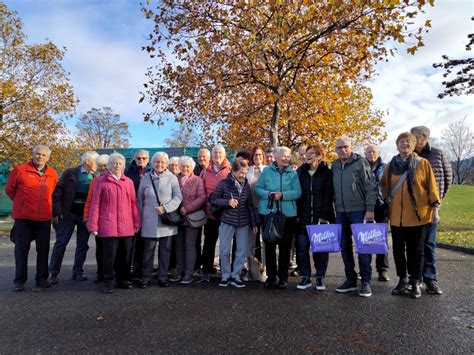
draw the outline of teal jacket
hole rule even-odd
[[[333,181],[335,196],[335,202],[336,212],[374,211],[375,205],[378,195],[378,189],[373,176],[370,165],[366,159],[357,154],[353,153],[343,168],[339,159],[332,163]]]
[[[276,210],[276,204],[275,202],[272,211],[268,209],[269,195],[270,192],[282,192],[283,196],[280,202],[280,208],[283,214],[288,217],[295,217],[297,213],[296,201],[301,197],[301,188],[297,173],[289,167],[281,171],[278,170],[276,163],[263,170],[259,178],[255,187],[255,191],[260,198],[259,205],[259,213],[263,215],[267,215],[271,212]]]

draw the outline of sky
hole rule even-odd
[[[109,106],[128,123],[132,137],[129,141],[132,147],[162,147],[171,130],[177,127],[175,123],[168,123],[162,128],[143,121],[143,113],[151,110],[148,105],[138,103],[143,85],[146,81],[145,73],[147,68],[153,64],[141,47],[146,44],[146,36],[151,32],[152,23],[146,19],[140,11],[140,0],[5,0],[9,9],[17,11],[24,25],[23,29],[29,43],[40,43],[50,38],[58,47],[67,47],[67,53],[62,65],[70,74],[71,83],[79,101],[76,118],[93,107]],[[405,48],[400,48],[396,56],[376,66],[376,76],[368,85],[372,88],[374,108],[387,111],[385,131],[389,137],[380,146],[385,161],[396,153],[395,140],[398,134],[416,125],[425,125],[430,128],[434,137],[441,138],[443,130],[450,124],[466,116],[470,125],[474,129],[472,97],[462,96],[440,100],[436,96],[442,91],[443,71],[432,67],[433,63],[440,62],[443,53],[455,58],[461,58],[473,53],[466,52],[467,34],[473,32],[473,2],[469,0],[435,0],[435,7],[427,7],[427,13],[419,20],[430,19],[432,27],[424,39],[424,46],[414,56],[407,54]],[[67,123],[70,128],[74,128],[75,120],[71,119]]]

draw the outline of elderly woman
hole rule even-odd
[[[99,177],[95,185],[90,209],[88,227],[92,235],[102,237],[103,255],[102,263],[104,282],[103,293],[113,293],[114,270],[118,287],[127,289],[131,288],[130,275],[130,263],[132,243],[132,239],[135,233],[140,227],[140,219],[138,211],[133,181],[123,174],[125,167],[125,157],[118,153],[114,153],[109,156],[108,167],[108,173]]]
[[[181,189],[182,197],[182,206],[180,209],[181,214],[186,215],[197,211],[203,208],[206,201],[206,195],[202,179],[194,174],[195,163],[192,157],[184,156],[180,158],[179,165],[180,172],[178,176],[179,185]],[[185,223],[178,228],[178,234],[176,239],[177,274],[180,279],[181,283],[186,285],[191,283],[196,260],[196,240],[201,229],[192,227],[189,223]]]
[[[399,135],[396,141],[398,155],[394,156],[385,169],[381,182],[381,186],[389,205],[389,216],[393,241],[393,251],[397,274],[400,278],[397,286],[392,291],[393,296],[407,293],[408,287],[407,275],[410,276],[411,291],[409,295],[413,298],[421,297],[420,284],[422,277],[424,258],[424,243],[429,223],[439,223],[439,205],[440,197],[438,192],[435,178],[430,163],[425,159],[418,157],[414,151],[416,144],[416,137],[412,134],[407,132]]]
[[[293,233],[296,228],[296,217],[297,213],[296,202],[301,196],[301,189],[297,174],[290,166],[290,162],[291,150],[287,147],[277,147],[274,153],[275,157],[275,162],[263,171],[257,182],[255,190],[260,199],[259,206],[259,210],[264,226],[267,221],[270,213],[276,211],[278,207],[286,217],[283,238],[276,243],[265,241],[265,251],[266,269],[268,277],[264,286],[267,288],[275,288],[286,289],[288,286],[288,270]],[[278,270],[276,260],[276,249],[277,243],[279,247]],[[269,204],[271,198],[274,204]],[[277,285],[277,276],[278,274],[279,280]]]
[[[298,241],[299,265],[301,270],[302,278],[301,282],[297,285],[297,289],[306,289],[312,287],[311,278],[311,268],[309,255],[308,251],[310,243],[306,227],[308,225],[322,223],[334,223],[335,219],[333,204],[334,193],[332,179],[332,172],[324,160],[326,152],[321,143],[317,142],[307,147],[302,158],[306,161],[298,170],[298,174],[302,192],[301,198],[298,201],[298,215],[299,219],[298,228]],[[324,291],[326,288],[324,281],[329,259],[329,253],[325,252],[313,253],[313,259],[316,272],[316,291]]]
[[[90,183],[84,210],[83,219],[86,224],[89,219],[90,205],[91,205],[94,188],[97,181],[99,177],[108,173],[107,167],[109,159],[109,155],[105,154],[101,154],[96,161],[97,167],[96,176]],[[95,238],[96,245],[95,258],[96,256],[97,269],[95,282],[100,282],[104,279],[103,275],[102,260],[103,251],[102,242],[102,238],[96,235]]]
[[[138,192],[138,203],[142,220],[142,238],[144,238],[144,246],[141,288],[146,288],[150,283],[152,276],[154,255],[157,243],[159,240],[159,286],[164,287],[169,287],[168,272],[170,258],[172,237],[178,234],[178,226],[163,224],[161,217],[163,214],[177,210],[182,200],[182,196],[177,177],[167,169],[169,160],[168,155],[164,152],[158,152],[153,155],[152,160],[153,170],[145,175],[141,181]]]
[[[168,169],[172,174],[177,175],[180,173],[179,162],[180,164],[180,158],[176,156],[169,158],[169,162]]]
[[[252,202],[250,188],[246,178],[248,167],[247,161],[242,159],[237,159],[232,163],[231,172],[226,179],[220,181],[211,197],[211,204],[223,208],[219,230],[221,273],[222,277],[219,287],[227,287],[229,283],[233,286],[239,288],[246,287],[239,277],[245,260],[250,226],[253,230],[254,235],[257,230],[255,214]],[[234,235],[237,243],[236,253],[232,267],[230,261],[230,254],[232,242]]]

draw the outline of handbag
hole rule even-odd
[[[185,218],[189,225],[194,228],[198,228],[206,224],[207,220],[207,216],[205,212],[203,210],[199,210],[185,215]]]
[[[161,221],[163,224],[177,226],[177,225],[181,225],[185,220],[183,215],[179,212],[179,206],[176,210],[169,212],[165,212],[164,214],[160,215]],[[149,175],[154,192],[159,206],[161,206],[161,205],[155,185],[151,175]]]
[[[385,223],[367,223],[363,223],[351,224],[351,228],[354,238],[355,242],[356,252],[360,254],[386,254],[388,251],[387,237],[388,233],[388,225]]]
[[[276,201],[277,211],[271,213],[266,217],[266,221],[263,232],[262,237],[264,241],[272,243],[276,243],[284,237],[284,229],[286,220],[286,216],[281,212],[280,207],[279,201]],[[269,201],[268,207],[271,211],[273,208],[273,197]]]
[[[310,242],[310,247],[312,252],[337,252],[341,251],[341,240],[342,224],[319,224],[314,225],[307,225],[306,227],[308,234]]]

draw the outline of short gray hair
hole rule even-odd
[[[101,164],[107,164],[109,160],[109,155],[105,154],[102,154],[97,157],[96,162],[98,165]]]
[[[182,156],[179,161],[179,165],[180,167],[184,165],[188,165],[190,166],[193,171],[196,165],[195,161],[190,157],[188,156]]]
[[[206,153],[206,154],[209,158],[211,155],[211,151],[210,153],[209,149],[205,148],[203,148],[198,151],[198,155],[202,152]]]
[[[109,157],[109,159],[107,165],[108,170],[111,170],[112,168],[112,166],[115,161],[120,159],[123,160],[124,164],[124,166],[123,171],[125,168],[125,164],[126,160],[124,156],[121,154],[117,152],[113,152]]]
[[[49,147],[45,145],[41,144],[37,145],[32,149],[32,154],[34,154],[39,150],[45,150],[47,152],[48,158],[51,154],[51,151]]]
[[[96,151],[88,151],[81,155],[81,164],[82,164],[87,160],[96,160],[99,155]]]
[[[179,165],[180,159],[180,157],[174,156],[170,158],[169,161],[170,165],[172,163],[175,163]]]
[[[290,154],[291,156],[291,149],[285,146],[279,146],[275,148],[274,152],[274,156],[276,157],[280,157],[283,152],[286,152]]]
[[[374,144],[370,144],[366,146],[364,150],[365,153],[369,148],[375,148],[373,149],[380,153],[380,150],[378,146]]]
[[[140,153],[144,153],[146,156],[148,160],[149,158],[149,152],[146,150],[138,150],[135,152],[134,159],[138,158],[137,157]]]
[[[225,149],[223,145],[217,144],[219,145],[214,146],[212,149],[212,153],[214,153],[217,149],[221,149],[223,150],[225,155],[226,155],[226,153]]]
[[[411,128],[410,132],[415,135],[422,135],[429,139],[430,135],[430,129],[425,126],[416,126],[412,128]]]
[[[165,152],[156,152],[153,156],[151,160],[152,164],[155,160],[162,158],[164,158],[168,163],[169,161],[169,157],[167,153]]]

